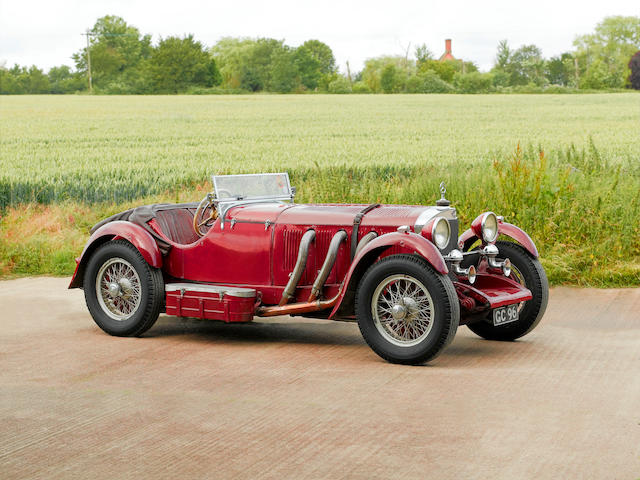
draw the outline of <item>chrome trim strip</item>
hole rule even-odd
[[[251,298],[256,297],[256,290],[247,288],[242,288],[229,286],[225,286],[191,283],[170,283],[165,285],[165,292],[181,291],[211,293],[216,293],[222,296],[228,295],[236,297]]]
[[[433,218],[439,214],[441,211],[434,207],[428,207],[419,215],[415,222],[414,229],[415,233],[419,234],[424,226]]]
[[[449,207],[426,207],[418,217],[415,222],[414,229],[415,233],[419,234],[422,230],[425,225],[436,216],[440,216],[448,220],[453,220],[457,218],[456,212],[455,208]]]

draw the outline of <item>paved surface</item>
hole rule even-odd
[[[85,308],[82,291],[66,291],[67,279],[34,278],[0,282],[0,478],[93,479],[136,478],[199,478],[464,479],[633,479],[640,478],[640,290],[587,290],[554,288],[547,314],[540,327],[522,341],[507,343],[484,341],[463,327],[446,352],[426,368],[387,365],[368,349],[354,324],[281,317],[258,323],[237,325],[162,317],[143,339],[110,338],[95,326]]]

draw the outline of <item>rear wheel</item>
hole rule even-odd
[[[96,324],[107,333],[118,336],[139,336],[150,328],[158,318],[163,303],[164,285],[161,271],[148,264],[137,249],[125,240],[109,241],[97,249],[89,260],[84,279],[84,289],[86,304]]]
[[[459,303],[454,287],[449,278],[436,272],[421,258],[409,255],[395,255],[383,259],[371,266],[360,281],[356,295],[356,314],[359,327],[366,342],[380,356],[391,363],[422,364],[436,357],[453,339],[459,323]]]
[[[489,320],[468,324],[469,329],[478,335],[489,340],[511,341],[524,336],[537,326],[544,314],[548,303],[549,290],[548,281],[544,270],[538,259],[534,258],[530,253],[521,246],[511,242],[500,241],[495,243],[499,250],[498,259],[509,258],[512,264],[511,279],[528,288],[532,293],[533,298],[521,304],[518,309],[519,313],[517,321],[503,325],[495,326]]]

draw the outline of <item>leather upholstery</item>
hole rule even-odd
[[[199,239],[193,228],[193,217],[194,211],[187,208],[173,208],[175,209],[162,210],[156,211],[156,221],[163,234],[174,242],[180,244],[189,244],[194,242]]]

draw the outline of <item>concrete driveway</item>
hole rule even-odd
[[[411,367],[386,364],[365,345],[355,324],[282,317],[240,326],[164,317],[142,338],[114,338],[97,329],[85,307],[82,290],[66,291],[68,279],[31,278],[0,282],[0,478],[61,479],[167,478],[330,479],[640,479],[640,289],[613,290],[553,289],[546,317],[534,332],[520,341],[508,343],[484,341],[462,326],[451,346],[427,367]]]

